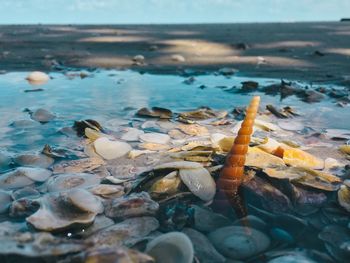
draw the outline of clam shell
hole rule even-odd
[[[31,113],[31,118],[36,121],[42,123],[46,123],[56,118],[56,116],[54,114],[49,111],[45,109],[40,108]]]
[[[167,169],[193,169],[200,168],[204,167],[200,164],[196,162],[183,161],[180,161],[176,162],[171,162],[158,165],[153,168],[154,170]]]
[[[184,234],[180,232],[170,232],[159,236],[154,239],[148,243],[145,252],[150,255],[154,258],[156,262],[164,262],[165,257],[167,262],[168,263],[193,263],[194,253],[193,246],[191,240]]]
[[[97,185],[100,183],[100,179],[97,175],[93,174],[81,173],[73,173],[71,174],[58,174],[50,178],[51,179],[47,181],[47,186],[48,192],[54,192],[63,191],[79,187],[80,188],[86,188]]]
[[[105,159],[108,160],[116,159],[125,155],[132,149],[130,145],[124,142],[114,141],[109,140],[108,138],[102,137],[94,141],[94,147],[97,154],[98,154]]]
[[[38,85],[46,83],[50,78],[49,77],[46,73],[38,71],[34,71],[29,74],[28,75],[26,78],[29,83],[34,85]]]
[[[246,259],[258,254],[262,252],[267,249],[270,245],[270,239],[263,233],[255,229],[247,227],[233,226],[223,227],[212,232],[208,235],[209,239],[217,250],[223,255],[232,259]]]
[[[53,172],[54,174],[63,173],[77,173],[88,172],[92,171],[105,164],[105,162],[99,157],[93,157],[89,158],[85,158],[76,160],[65,161],[61,162],[60,163],[53,166]]]
[[[40,208],[37,212],[26,218],[26,221],[39,230],[48,231],[57,231],[69,228],[75,225],[86,225],[91,224],[94,220],[95,216],[103,211],[102,202],[89,192],[83,189],[74,189],[63,193],[47,194],[42,198]],[[70,210],[66,208],[70,206]]]
[[[324,167],[324,161],[312,155],[311,154],[296,148],[287,147],[283,147],[283,161],[288,165],[293,166],[304,167],[314,169],[323,169]]]
[[[20,188],[34,184],[36,182],[43,182],[48,179],[51,175],[51,172],[48,170],[40,168],[20,167],[13,171],[3,174],[0,178],[0,185],[1,189],[7,189],[7,190]]]
[[[154,183],[151,187],[149,191],[152,194],[172,194],[176,193],[180,185],[181,181],[177,174],[177,171],[173,171],[159,180]]]
[[[215,182],[208,171],[204,168],[202,167],[198,167],[200,168],[192,169],[180,169],[179,174],[180,177],[182,181],[189,189],[192,193],[201,199],[205,201],[209,201],[213,199],[215,195],[216,191],[216,186]]]
[[[90,190],[93,194],[101,196],[105,198],[108,198],[113,197],[113,198],[122,196],[123,194],[124,196],[124,187],[119,185],[104,184],[100,184],[100,185],[95,186]]]
[[[138,137],[144,142],[160,144],[167,144],[170,140],[170,136],[166,134],[156,133],[144,133],[146,134],[142,134]]]

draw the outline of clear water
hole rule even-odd
[[[142,107],[150,107],[155,106],[168,108],[175,112],[194,109],[201,106],[207,106],[214,109],[231,111],[235,106],[246,106],[254,92],[248,95],[228,91],[232,86],[240,87],[242,81],[255,80],[262,86],[281,82],[277,80],[236,76],[229,78],[219,75],[207,75],[197,76],[195,82],[190,85],[184,83],[185,78],[180,76],[141,74],[131,71],[97,71],[88,77],[82,79],[78,76],[74,78],[70,78],[60,73],[50,73],[52,79],[42,86],[32,86],[25,79],[27,72],[15,72],[0,75],[0,147],[5,147],[9,150],[37,150],[45,144],[57,144],[62,136],[57,132],[60,128],[72,125],[75,120],[87,118],[95,119],[102,124],[112,119],[116,119],[125,124],[132,118],[136,110]],[[335,128],[350,129],[350,123],[345,121],[350,114],[349,108],[342,108],[335,106],[334,102],[329,99],[319,103],[310,104],[301,101],[294,96],[289,97],[280,102],[279,96],[274,97],[261,94],[262,98],[262,109],[267,104],[272,104],[278,107],[291,106],[304,115],[307,125],[318,129],[325,128]],[[23,111],[26,107],[32,110],[43,108],[51,111],[59,117],[54,121],[49,123],[18,131],[11,128],[10,124],[15,120],[30,119],[29,113]],[[43,88],[45,91],[35,92],[23,92],[27,89]],[[198,87],[205,85],[204,89]]]

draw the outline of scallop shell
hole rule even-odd
[[[105,159],[108,160],[116,159],[125,155],[132,149],[130,145],[124,142],[116,141],[109,140],[108,138],[102,137],[94,141],[94,147],[97,154],[98,154]]]
[[[179,172],[180,177],[182,181],[189,189],[192,193],[201,199],[205,201],[209,201],[213,199],[215,195],[216,191],[216,186],[215,182],[208,171],[205,168],[201,167],[200,168],[192,169],[180,169]]]
[[[265,250],[270,246],[270,239],[263,233],[255,229],[246,227],[234,226],[228,226],[216,230],[212,232],[208,235],[209,239],[217,250],[222,254],[227,257],[231,259],[235,259],[242,260],[249,258],[255,255],[259,254]]]
[[[91,224],[94,220],[95,216],[103,211],[102,203],[93,195],[89,192],[83,189],[73,189],[63,193],[47,194],[41,200],[40,209],[30,216],[26,218],[26,221],[39,230],[46,231],[55,231],[67,229],[75,225],[84,225]],[[70,206],[70,210],[66,208]]]
[[[180,232],[170,232],[157,237],[151,241],[147,244],[145,252],[150,255],[154,258],[156,262],[164,262],[165,257],[167,263],[193,263],[194,253],[193,246],[191,240],[184,234]]]

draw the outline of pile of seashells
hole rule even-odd
[[[102,125],[94,120],[76,121],[73,127],[63,127],[61,132],[74,142],[69,149],[46,145],[42,151],[12,155],[4,151],[0,152],[0,241],[0,262],[140,262],[190,263],[195,262],[344,262],[350,258],[350,146],[345,144],[350,138],[350,131],[340,130],[313,131],[292,109],[261,111],[255,123],[255,129],[245,164],[245,179],[242,187],[249,216],[242,219],[236,218],[231,207],[219,207],[215,205],[216,182],[225,157],[231,147],[241,123],[225,112],[202,108],[190,112],[174,113],[171,110],[156,107],[139,109],[127,126],[118,124],[118,120],[110,120]],[[56,115],[43,110],[29,113],[34,121],[44,123],[51,121]]]

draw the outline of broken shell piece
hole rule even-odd
[[[288,165],[295,166],[304,167],[314,169],[323,169],[324,167],[324,161],[316,157],[311,154],[299,149],[286,146],[276,148],[275,155],[282,157],[284,162]]]
[[[145,149],[151,151],[164,151],[170,149],[170,146],[165,144],[154,143],[146,142],[147,143],[143,143],[139,144],[139,147],[143,149]]]
[[[129,158],[134,159],[144,154],[154,153],[154,151],[148,150],[131,150],[128,155]]]
[[[97,185],[100,183],[100,179],[98,175],[85,173],[73,173],[69,174],[58,174],[52,177],[48,180],[46,184],[47,186],[47,190],[50,192],[54,192],[63,191],[79,187],[80,188],[86,188]]]
[[[107,204],[105,208],[105,213],[107,217],[114,218],[123,219],[131,217],[135,217],[150,215],[155,215],[159,208],[158,203],[154,201],[150,198],[149,194],[145,192],[139,193],[134,193],[127,196],[124,196],[110,200]]]
[[[206,127],[196,124],[182,124],[177,127],[184,133],[193,136],[201,136],[208,135],[209,133],[208,129]]]
[[[89,127],[85,128],[85,136],[93,142],[99,138],[107,136],[102,133],[94,129],[88,128]]]
[[[343,153],[349,155],[350,155],[350,145],[343,145],[339,147],[339,150]]]
[[[178,173],[177,171],[173,171],[159,180],[154,183],[151,187],[149,191],[152,195],[156,194],[157,195],[162,194],[166,194],[170,195],[176,193],[180,185],[181,181],[179,177],[178,178]]]
[[[85,158],[76,160],[66,161],[61,162],[58,164],[53,166],[53,172],[54,174],[63,173],[77,173],[93,171],[95,169],[106,163],[99,157],[93,157],[91,158]]]
[[[144,142],[159,144],[167,144],[170,140],[170,136],[166,134],[156,133],[144,133],[146,134],[142,134],[138,137]]]
[[[51,175],[52,173],[48,170],[40,168],[19,167],[19,168],[4,174],[0,176],[0,188],[4,190],[8,190],[21,188],[27,186],[34,184],[36,182],[43,182],[47,180]]]
[[[108,138],[102,137],[94,141],[95,152],[105,159],[108,160],[116,159],[125,155],[132,149],[130,145],[124,142],[116,141],[109,140]]]
[[[55,231],[67,229],[75,225],[86,225],[91,224],[94,220],[95,216],[103,211],[103,207],[101,201],[89,192],[83,189],[74,189],[63,193],[47,194],[41,200],[40,209],[30,216],[26,218],[26,221],[35,227],[36,229],[46,231]],[[66,208],[70,206],[70,210]]]
[[[145,252],[154,258],[158,262],[162,262],[166,258],[168,263],[193,263],[194,253],[193,246],[191,240],[184,234],[180,232],[170,232],[165,234],[164,234],[157,237],[148,243]]]
[[[140,135],[144,134],[145,133],[141,130],[135,128],[131,128],[131,127],[126,129],[124,134],[121,137],[122,140],[130,142],[134,141],[138,141]]]
[[[338,199],[339,203],[346,211],[350,212],[350,187],[346,185],[342,185],[338,191]]]
[[[192,193],[201,199],[205,201],[210,201],[214,198],[216,191],[216,186],[215,182],[208,171],[205,168],[201,167],[200,168],[192,169],[180,169],[179,174],[182,181],[189,189]]]
[[[233,226],[229,226],[218,229],[214,231],[209,234],[209,239],[218,251],[225,256],[234,259],[244,260],[260,253],[267,249],[270,245],[270,240],[268,236],[261,232],[255,229],[247,227]]]
[[[280,158],[266,152],[256,147],[249,147],[248,152],[246,157],[245,166],[252,166],[260,168],[274,167],[277,166],[285,166],[285,165],[284,161]]]

